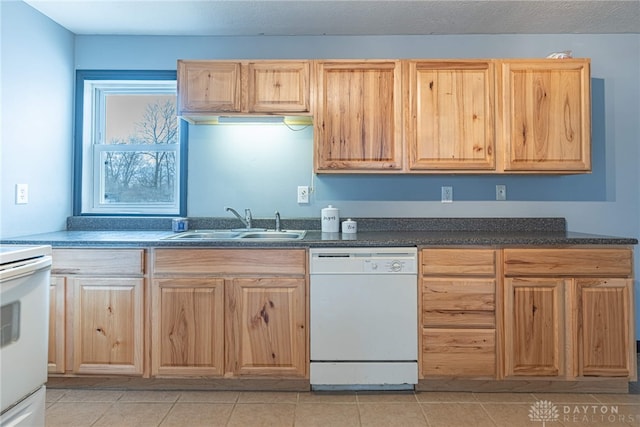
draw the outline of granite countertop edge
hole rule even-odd
[[[454,231],[450,230],[440,231],[365,231],[354,234],[332,233],[324,233],[314,230],[308,231],[304,239],[287,241],[258,241],[236,240],[196,241],[165,240],[175,234],[171,231],[157,230],[133,231],[129,230],[107,231],[70,230],[1,239],[0,244],[4,245],[15,244],[45,244],[61,248],[88,247],[133,247],[194,247],[249,248],[253,247],[274,248],[339,247],[360,247],[439,246],[467,245],[472,246],[560,246],[583,245],[638,245],[638,239],[584,233],[557,231],[548,232],[534,231]]]

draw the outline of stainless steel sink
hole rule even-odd
[[[302,239],[306,235],[306,231],[302,230],[290,230],[282,231],[270,230],[259,232],[247,232],[243,234],[238,238],[242,239],[281,240],[298,240]]]
[[[306,234],[306,230],[284,230],[280,231],[272,230],[260,230],[252,229],[248,231],[243,231],[239,230],[193,230],[180,233],[164,238],[163,240],[236,240],[242,239],[261,240],[302,240]]]
[[[194,230],[180,233],[164,238],[166,240],[172,240],[176,239],[185,240],[204,240],[202,239],[219,240],[234,239],[238,237],[241,233],[237,231],[221,230]]]

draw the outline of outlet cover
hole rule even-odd
[[[27,204],[28,202],[28,184],[16,184],[15,203],[18,204]]]
[[[297,191],[297,203],[302,204],[308,204],[309,202],[309,187],[307,186],[298,186]]]
[[[453,201],[453,187],[449,186],[442,186],[441,189],[441,202],[444,203],[452,203]]]

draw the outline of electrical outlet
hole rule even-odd
[[[298,186],[297,189],[297,203],[302,204],[308,204],[309,202],[309,187],[307,186]]]
[[[506,191],[506,185],[496,185],[496,200],[501,201],[502,201],[506,200],[507,196]]]
[[[444,203],[452,203],[453,201],[453,187],[449,186],[445,186],[441,187],[441,202]]]
[[[16,184],[15,203],[18,204],[27,204],[28,202],[28,184]]]

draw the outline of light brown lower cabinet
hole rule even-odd
[[[575,313],[572,320],[575,325],[576,336],[577,358],[574,362],[578,376],[636,377],[637,373],[633,328],[633,314],[632,299],[633,281],[629,279],[576,279],[573,291],[576,302]]]
[[[561,279],[506,278],[504,285],[504,316],[505,376],[565,376],[565,291],[567,287],[567,280]]]
[[[637,374],[632,315],[633,309],[632,250],[625,248],[615,249],[505,249],[504,314],[504,349],[505,377],[576,379],[592,377],[636,378]],[[600,273],[605,277],[596,277]],[[559,276],[564,271],[565,277]]]
[[[73,373],[108,374],[122,374],[141,375],[143,371],[143,316],[144,312],[143,299],[143,278],[105,278],[83,277],[70,279],[70,284],[73,294],[73,315],[71,320],[73,333]]]
[[[151,346],[152,376],[292,377],[303,377],[307,376],[306,277],[306,251],[282,249],[155,249],[154,254],[154,278],[152,282],[152,301],[151,314],[152,342]]]
[[[50,301],[49,350],[49,373],[65,374],[143,375],[144,335],[144,249],[53,249],[53,259]]]
[[[495,305],[497,251],[493,249],[452,249],[428,248],[421,251],[421,324],[422,328],[421,341],[421,377],[426,379],[435,378],[474,378],[495,379],[497,370],[496,355],[496,303]]]
[[[153,338],[152,373],[159,375],[222,375],[224,355],[224,280],[217,278],[210,279],[196,278],[178,278],[174,279],[156,279],[153,283]]]

